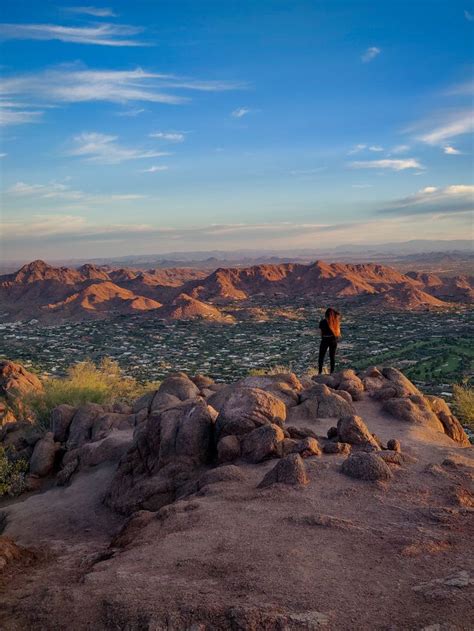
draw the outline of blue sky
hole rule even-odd
[[[428,238],[467,238],[472,234],[473,184],[472,134],[474,5],[468,1],[429,1],[189,0],[95,3],[4,0],[0,33],[2,52],[0,93],[3,256],[7,258],[60,258],[191,250],[252,248],[283,249]]]

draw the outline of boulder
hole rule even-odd
[[[302,402],[309,400],[317,403],[316,416],[320,418],[335,417],[339,417],[354,414],[355,410],[353,404],[345,399],[325,385],[321,384],[316,384],[309,389],[303,391],[300,396]]]
[[[383,410],[387,412],[397,419],[408,423],[419,424],[444,433],[444,427],[436,414],[432,410],[427,400],[422,395],[411,395],[404,398],[391,398],[384,402],[383,406]]]
[[[51,412],[51,429],[53,433],[55,441],[62,443],[66,442],[72,420],[77,410],[77,408],[67,404],[61,404],[53,409]]]
[[[47,432],[43,438],[36,442],[30,461],[29,470],[30,474],[35,476],[42,477],[49,475],[53,470],[57,451],[60,447],[60,443],[54,441],[54,436],[52,432]]]
[[[451,439],[463,446],[470,447],[470,442],[468,437],[462,426],[456,417],[452,413],[447,403],[442,398],[429,395],[424,395],[432,411],[435,413],[442,424],[445,432]]]
[[[421,395],[420,391],[416,387],[416,386],[397,369],[392,367],[386,367],[382,369],[382,375],[395,387],[397,392],[396,397],[406,397],[412,395]]]
[[[161,412],[176,406],[183,402],[177,396],[165,392],[157,391],[151,401],[149,405],[149,412]]]
[[[105,462],[118,462],[131,446],[131,438],[128,432],[118,431],[98,441],[85,444],[81,447],[71,452],[66,452],[63,462],[64,467],[78,458],[78,464],[81,468],[96,466]],[[75,467],[75,470],[79,467]]]
[[[210,470],[204,473],[199,479],[197,484],[199,489],[205,486],[222,482],[241,482],[245,481],[246,477],[241,468],[234,465],[225,465]]]
[[[38,377],[31,372],[25,369],[21,364],[6,360],[0,360],[0,396],[4,396],[8,402],[12,402],[24,395],[30,392],[38,392],[43,390],[42,384]]]
[[[207,398],[207,403],[219,412],[220,412],[231,393],[236,387],[232,385],[214,384],[221,386],[218,390],[214,390],[214,388],[209,388],[215,392]]]
[[[191,466],[195,466],[208,463],[212,456],[212,447],[214,422],[204,401],[201,399],[183,403],[179,406],[165,411],[159,415],[158,420],[153,423],[148,422],[147,433],[148,437],[153,439],[151,445],[156,444],[156,437],[150,435],[159,430],[159,449],[157,453],[150,455],[158,457],[154,467],[161,468],[170,463],[180,460]]]
[[[238,437],[234,435],[228,435],[220,439],[217,444],[217,454],[218,462],[221,463],[230,462],[240,457],[240,441]]]
[[[332,374],[320,374],[312,376],[312,381],[318,384],[322,384],[334,389],[338,387],[339,381],[336,372]]]
[[[356,401],[360,400],[363,396],[364,389],[364,385],[362,381],[356,374],[353,370],[344,370],[340,372],[341,379],[337,387],[338,392],[342,391],[346,391],[351,395],[352,399]]]
[[[338,437],[338,428],[333,426],[327,430],[327,438],[330,439],[337,439]]]
[[[192,382],[196,385],[199,390],[209,389],[211,387],[210,386],[214,385],[214,380],[211,378],[207,376],[199,374],[196,375],[192,377],[191,378]]]
[[[405,461],[404,457],[400,452],[389,450],[385,450],[377,454],[384,462],[389,464],[393,464],[401,466]]]
[[[324,444],[322,451],[326,454],[351,454],[351,445],[347,443],[339,442],[335,442],[329,441]]]
[[[360,400],[361,397],[355,398],[347,391],[343,389],[338,389],[337,392],[338,395],[346,400],[348,403],[352,403],[353,400]]]
[[[43,436],[42,432],[35,426],[30,424],[29,422],[23,421],[8,424],[1,428],[0,433],[0,443],[5,449],[9,453],[9,457],[13,460],[23,459],[30,460],[35,445]]]
[[[93,426],[99,415],[103,414],[103,409],[99,404],[89,403],[79,407],[73,417],[69,430],[69,434],[66,445],[68,450],[75,449],[91,439]]]
[[[356,415],[351,415],[349,416],[344,416],[338,421],[337,428],[339,440],[344,443],[348,443],[352,445],[370,445],[379,450],[379,446],[376,440],[369,431],[365,423],[362,418]]]
[[[280,427],[274,424],[268,424],[257,428],[244,436],[241,443],[241,452],[242,458],[251,463],[258,463],[273,457],[281,457],[283,450],[284,433]]]
[[[298,441],[292,450],[292,453],[297,453],[303,458],[307,458],[313,456],[321,456],[321,450],[318,442],[315,438],[307,437]]]
[[[133,413],[137,413],[144,409],[148,412],[152,401],[157,391],[151,391],[144,394],[133,402],[132,409]]]
[[[161,384],[158,391],[161,395],[166,394],[172,395],[183,401],[196,398],[200,394],[199,389],[187,375],[183,373],[177,373],[171,375],[164,380]]]
[[[99,415],[94,422],[91,429],[91,440],[94,441],[101,440],[106,436],[114,429],[122,430],[132,428],[135,423],[135,415],[122,414],[110,412]]]
[[[282,373],[280,374],[257,376],[249,376],[239,381],[236,385],[240,387],[257,388],[273,394],[283,400],[288,408],[297,405],[299,400],[299,394],[304,387],[294,373]]]
[[[216,435],[218,440],[226,435],[243,435],[263,425],[272,424],[282,426],[286,418],[286,407],[283,401],[274,395],[257,388],[238,387],[231,390],[220,412],[216,422]],[[212,397],[208,400],[209,404],[214,406],[211,402]]]
[[[401,452],[401,445],[399,440],[395,439],[390,439],[387,443],[387,449],[393,451],[397,452]]]
[[[318,435],[311,429],[307,427],[303,427],[287,426],[286,429],[291,439],[303,439],[309,437],[313,438],[318,439]]]
[[[307,485],[309,481],[307,476],[305,464],[303,460],[299,454],[291,454],[280,460],[280,461],[267,473],[257,487],[262,488],[278,483],[290,485],[303,486]]]
[[[342,463],[341,470],[347,476],[363,480],[374,481],[386,481],[392,478],[392,472],[386,463],[377,455],[373,453],[359,452],[351,455]]]

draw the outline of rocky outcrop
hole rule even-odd
[[[425,398],[431,409],[436,415],[442,424],[445,432],[452,440],[464,446],[469,446],[470,444],[468,437],[466,433],[456,417],[452,413],[449,407],[445,401],[439,397],[428,395],[426,395]]]
[[[53,471],[56,455],[56,454],[60,448],[60,443],[54,441],[54,436],[52,432],[48,432],[44,437],[37,441],[34,447],[30,462],[29,468],[30,474],[42,477],[49,475]]]
[[[376,440],[370,432],[362,418],[356,415],[352,415],[340,418],[337,425],[338,438],[341,442],[359,446],[370,447],[375,450],[379,450],[380,448]]]

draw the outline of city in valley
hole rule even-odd
[[[326,305],[300,300],[300,304],[260,305],[260,320],[243,320],[225,324],[207,322],[203,320],[166,321],[150,315],[121,316],[105,320],[93,320],[45,326],[34,320],[0,324],[1,338],[0,353],[44,375],[60,376],[74,363],[86,359],[97,361],[104,357],[116,359],[127,374],[144,381],[156,381],[174,371],[184,371],[190,374],[202,373],[221,381],[229,381],[244,376],[257,369],[268,370],[278,366],[301,374],[316,369],[319,340],[318,324]],[[447,311],[384,312],[362,310],[349,307],[343,311],[342,337],[337,358],[339,366],[360,370],[372,365],[396,365],[411,379],[428,392],[450,397],[452,384],[472,376],[474,352],[469,341],[473,323],[472,309],[461,307]]]

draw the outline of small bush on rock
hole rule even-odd
[[[0,497],[6,495],[15,496],[21,494],[25,489],[26,485],[25,480],[28,467],[28,462],[23,459],[14,459],[10,457],[4,447],[0,446]]]
[[[456,414],[461,422],[467,426],[472,430],[474,430],[474,388],[467,383],[453,386],[453,405]]]

